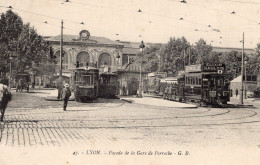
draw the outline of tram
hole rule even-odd
[[[178,101],[193,102],[197,103],[200,105],[220,105],[227,104],[228,101],[230,101],[230,93],[228,75],[224,64],[206,64],[204,65],[190,65],[185,67],[185,71],[183,71],[176,77],[171,79],[176,79],[176,81],[174,80],[173,83],[165,83],[163,79],[159,83],[160,88],[164,90],[163,98],[165,99]]]
[[[185,71],[185,85],[183,88],[184,94],[183,92],[184,98],[184,99],[188,101],[197,102],[201,104],[212,105],[218,105],[227,104],[228,101],[230,101],[230,93],[228,75],[224,64],[208,64],[208,63],[204,65],[194,65],[186,66]]]
[[[73,92],[74,90],[75,100],[78,102],[87,102],[95,99],[98,98],[98,92],[99,70],[96,68],[88,66],[84,66],[86,67],[79,67],[74,70],[71,84]]]
[[[116,98],[116,97],[118,90],[117,75],[113,73],[101,73],[99,76],[99,97],[108,98]]]

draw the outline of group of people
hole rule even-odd
[[[16,92],[19,92],[17,91],[22,92],[23,92],[23,90],[24,88],[27,92],[28,93],[31,86],[31,89],[34,89],[35,85],[35,84],[33,81],[31,84],[28,82],[24,82],[20,79],[16,84]]]
[[[171,98],[171,97],[173,93],[173,84],[169,84],[171,85],[168,85],[165,89],[163,96],[164,99],[168,99]]]
[[[3,122],[5,112],[8,102],[11,101],[12,95],[10,91],[7,86],[8,85],[2,84],[0,82],[0,106],[1,116],[0,121]]]

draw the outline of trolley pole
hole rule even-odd
[[[61,36],[60,41],[61,39],[60,44],[60,71],[59,78],[62,79],[62,63],[63,49],[63,20],[61,20]]]
[[[243,33],[242,48],[242,58],[241,73],[241,87],[240,100],[240,104],[243,104],[243,89],[244,91],[243,87],[244,89],[243,84],[243,77],[244,63],[244,31]]]

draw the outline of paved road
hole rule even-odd
[[[183,109],[151,106],[127,103],[120,100],[100,99],[97,102],[85,104],[74,102],[69,102],[68,112],[62,111],[62,102],[54,101],[47,101],[43,99],[48,91],[38,91],[34,93],[15,93],[14,98],[8,107],[5,118],[5,122],[1,134],[1,141],[0,146],[11,147],[24,147],[28,146],[32,147],[47,146],[51,147],[76,146],[85,146],[95,148],[102,146],[123,146],[129,148],[163,148],[169,149],[175,148],[175,151],[186,148],[190,149],[195,147],[218,148],[225,148],[225,147],[245,149],[251,148],[259,152],[260,150],[260,110],[258,107],[254,108],[227,109],[211,108]]]

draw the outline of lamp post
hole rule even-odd
[[[143,84],[142,79],[142,66],[143,54],[143,50],[145,47],[144,43],[143,42],[142,40],[141,43],[139,46],[140,49],[142,53],[141,57],[142,55],[140,65],[140,74],[139,89],[139,97],[142,97],[143,87],[143,86],[142,82]]]
[[[244,86],[242,85],[244,85],[243,81],[243,77],[244,73],[243,74],[244,66],[244,31],[243,33],[243,40],[241,41],[242,43],[242,56],[241,61],[242,59],[241,64],[242,62],[241,69],[241,87],[240,100],[240,104],[243,104],[243,94]]]
[[[12,56],[9,57],[10,62],[10,66],[9,75],[9,88],[11,91],[11,79],[12,65]]]
[[[244,72],[245,76],[245,79],[244,84],[245,82],[244,88],[245,90],[244,95],[244,99],[247,99],[247,86],[246,85],[247,81],[246,68],[248,66],[246,66],[248,59],[248,58],[246,55],[244,60],[245,68],[245,74]]]

